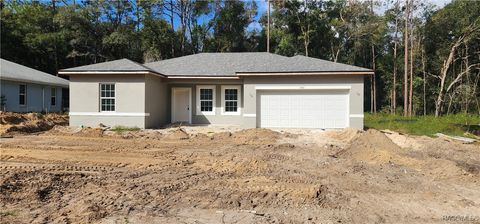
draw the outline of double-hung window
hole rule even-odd
[[[197,115],[215,115],[215,86],[197,86],[197,98]]]
[[[56,103],[57,89],[53,87],[51,89],[51,106],[56,106]]]
[[[108,83],[104,84],[102,84],[104,83],[100,84],[100,111],[103,112],[114,112],[115,110],[115,84]]]
[[[222,114],[227,115],[240,115],[241,94],[241,87],[239,86],[222,86]]]
[[[19,87],[19,105],[24,106],[26,105],[26,100],[27,88],[26,84],[20,84]]]

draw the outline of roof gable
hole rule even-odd
[[[35,83],[53,85],[67,87],[69,86],[69,81],[65,79],[43,72],[3,59],[0,59],[0,78],[5,80],[20,81],[20,82]]]
[[[122,59],[93,64],[82,66],[65,69],[60,70],[62,71],[66,71],[70,72],[77,71],[84,71],[82,72],[89,71],[113,71],[117,72],[122,71],[151,71],[151,69],[145,66],[133,61],[123,58],[125,59]]]

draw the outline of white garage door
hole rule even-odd
[[[348,90],[267,90],[258,92],[259,112],[260,116],[258,121],[260,127],[281,128],[321,128],[325,129],[332,128],[345,128],[348,124]]]

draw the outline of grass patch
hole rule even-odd
[[[437,118],[434,116],[424,116],[404,117],[400,115],[382,114],[375,114],[365,113],[365,128],[372,128],[381,130],[383,129],[387,129],[403,133],[415,135],[423,135],[432,136],[437,133],[441,133],[451,135],[470,137],[473,135],[480,136],[480,116],[468,114],[457,114],[442,116]]]
[[[137,127],[118,126],[115,126],[110,130],[115,132],[117,133],[121,133],[129,131],[138,131],[141,129]]]

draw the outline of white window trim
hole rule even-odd
[[[222,85],[221,88],[221,115],[241,115],[242,95],[241,86],[239,85]],[[237,111],[235,112],[226,112],[225,109],[225,89],[237,89],[238,98],[237,99]]]
[[[117,102],[116,98],[117,94],[117,87],[115,83],[99,83],[99,91],[98,89],[99,97],[99,112],[102,113],[115,113],[117,109]],[[115,89],[114,95],[116,95],[113,97],[102,97],[101,94],[101,85],[114,85]],[[114,104],[115,110],[111,111],[102,111],[102,104],[101,100],[102,98],[109,99],[114,99]]]
[[[216,86],[214,85],[197,85],[196,88],[196,115],[215,115],[216,107]],[[200,89],[212,89],[213,98],[212,99],[212,111],[210,112],[203,112],[201,111],[200,94]]]
[[[56,87],[51,87],[50,98],[50,106],[52,107],[56,107],[57,105],[57,96],[58,92]],[[51,104],[52,102],[52,98],[55,98],[55,104]],[[56,95],[51,94],[53,93],[52,90],[54,90],[55,94]]]
[[[28,88],[26,83],[21,83],[23,84],[19,84],[19,90],[18,88],[19,92],[18,91],[19,96],[18,94],[19,98],[21,94],[20,93],[20,86],[24,85],[25,87],[25,93],[23,94],[24,96],[24,104],[20,104],[20,100],[18,97],[19,103],[18,101],[19,105],[19,106],[24,107],[26,107],[28,102],[27,101],[27,91],[28,93],[27,88]]]

